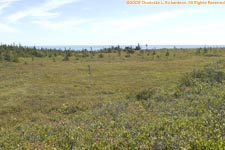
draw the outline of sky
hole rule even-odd
[[[5,44],[20,44],[28,46],[39,45],[126,45],[134,45],[138,43],[152,45],[225,45],[225,5],[128,5],[125,0],[0,0],[0,43]]]

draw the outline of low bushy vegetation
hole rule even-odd
[[[93,52],[84,51],[78,52],[57,52],[52,53],[44,50],[36,50],[45,56],[41,57],[33,55],[30,50],[18,52],[23,54],[16,54],[19,60],[17,63],[5,60],[0,62],[0,150],[29,149],[36,149],[40,150],[49,149],[57,150],[80,149],[144,149],[163,150],[169,149],[174,150],[178,149],[209,150],[214,149],[223,150],[225,146],[225,83],[225,62],[223,49],[210,49],[206,51],[202,49],[196,55],[196,50],[163,50],[130,52],[130,48],[121,50],[119,46],[113,49],[120,50],[119,55],[112,50]],[[65,57],[69,57],[68,61],[62,61]],[[215,55],[208,57],[205,53]],[[99,57],[100,53],[105,57]]]

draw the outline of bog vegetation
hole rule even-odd
[[[51,150],[99,149],[145,149],[160,150],[169,149],[173,150],[180,149],[209,150],[216,149],[221,150],[225,148],[225,58],[225,48],[173,49],[149,50],[138,47],[134,48],[128,47],[122,50],[119,46],[97,51],[77,51],[67,50],[61,51],[53,49],[40,49],[11,45],[0,45],[0,150],[11,150],[33,149],[42,150],[47,149]]]

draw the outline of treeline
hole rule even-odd
[[[139,44],[134,48],[131,47],[133,46],[122,48],[119,46],[115,46],[117,47],[112,46],[111,48],[106,48],[96,51],[92,51],[92,48],[89,52],[87,49],[79,50],[70,50],[72,49],[66,50],[68,49],[62,50],[46,48],[43,48],[39,49],[34,46],[35,47],[29,47],[18,45],[13,44],[11,45],[2,44],[1,46],[0,44],[0,61],[17,62],[19,62],[19,58],[38,57],[52,57],[63,56],[65,61],[70,59],[68,58],[72,56],[77,56],[84,57],[93,56],[97,53],[98,53],[100,57],[101,53],[113,53],[125,51],[128,53],[134,53],[136,49],[137,50],[141,50],[141,48]]]
[[[63,50],[65,51],[54,49],[50,49],[44,48],[38,49],[35,47],[27,47],[19,45],[0,45],[0,61],[18,62],[20,57],[26,58],[29,57],[55,57],[60,55],[62,56],[69,55],[67,56],[72,56],[73,51],[69,50]]]
[[[64,50],[45,48],[43,48],[39,49],[34,46],[35,47],[29,47],[18,45],[13,44],[9,45],[3,44],[1,45],[0,46],[0,62],[4,61],[11,62],[19,62],[19,58],[26,58],[31,57],[29,58],[40,57],[53,57],[62,56],[64,61],[68,61],[70,56],[83,57],[87,57],[91,56],[92,57],[96,55],[97,54],[99,58],[100,58],[104,57],[103,53],[118,53],[118,56],[120,56],[122,52],[127,53],[126,57],[128,57],[132,54],[134,54],[138,50],[141,55],[145,54],[145,50],[147,55],[149,55],[149,50],[147,45],[146,44],[146,48],[142,49],[139,43],[136,47],[128,46],[122,48],[118,45],[119,46],[113,46],[109,48],[104,48],[100,50],[92,50],[92,48],[90,48],[90,50],[85,49],[81,50],[64,49]],[[195,54],[198,55],[214,56],[219,50],[219,52],[224,51],[224,48],[220,48],[204,47],[205,48],[201,48],[195,49]],[[157,49],[160,50],[166,51],[166,54],[167,58],[170,54],[169,53],[169,49]],[[153,57],[155,54],[156,56],[156,52],[155,49],[151,49]],[[178,50],[175,46],[172,50]],[[182,50],[186,50],[184,49],[179,49]]]

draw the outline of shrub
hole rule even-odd
[[[168,57],[170,55],[168,49],[165,55],[166,56]]]
[[[135,53],[134,49],[128,49],[127,52],[129,54],[134,54]]]
[[[153,96],[154,92],[152,89],[147,89],[143,90],[138,93],[137,94],[135,97],[138,101],[143,100],[147,100],[151,98]]]
[[[192,77],[198,79],[202,82],[212,83],[215,82],[219,82],[221,83],[225,78],[225,73],[221,71],[218,71],[213,68],[206,68],[203,70],[194,70],[191,74]]]
[[[125,57],[127,58],[132,56],[130,54],[126,54]]]
[[[9,53],[5,53],[3,56],[3,58],[5,61],[9,61],[9,63],[12,59],[11,55]]]
[[[19,61],[18,57],[14,57],[12,61],[18,63]]]
[[[66,55],[63,60],[64,61],[69,61],[69,57],[70,56]]]
[[[83,111],[82,110],[80,107],[67,104],[63,104],[63,107],[58,111],[64,114],[71,114],[75,113],[79,111]]]
[[[103,58],[104,56],[101,52],[98,56],[99,58]]]
[[[156,53],[154,50],[152,53],[153,56],[157,54]]]
[[[225,73],[221,71],[216,70],[213,68],[206,68],[202,70],[194,70],[190,73],[187,74],[181,79],[180,84],[182,86],[193,86],[194,84],[194,82],[203,82],[212,84],[215,83],[221,83],[225,78]]]

